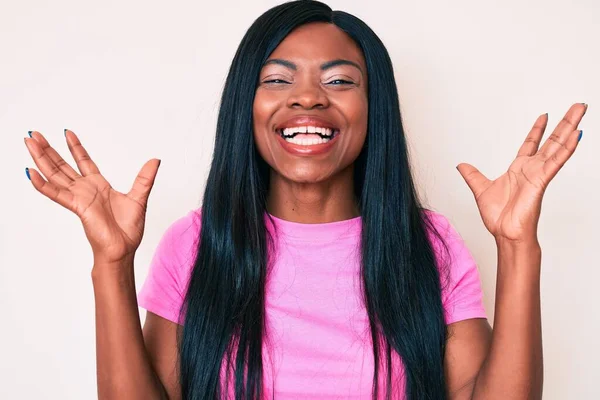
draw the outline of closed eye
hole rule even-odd
[[[341,79],[336,79],[327,83],[327,84],[340,85],[350,84],[354,84],[354,82],[349,81]]]
[[[269,80],[263,81],[263,83],[283,83],[287,84],[291,83],[284,80],[280,79],[273,79]]]

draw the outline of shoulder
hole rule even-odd
[[[201,208],[189,210],[186,214],[173,221],[164,232],[154,255],[155,262],[159,262],[170,268],[177,269],[190,266],[195,258],[199,241],[201,226]]]
[[[201,208],[197,208],[189,211],[184,215],[172,222],[166,231],[173,235],[188,236],[192,234],[196,234],[199,232],[201,224]]]
[[[454,226],[450,219],[441,213],[430,209],[422,209],[426,229],[428,238],[432,243],[435,252],[439,257],[441,252],[445,253],[454,251],[455,252],[462,249],[465,245],[461,236]]]
[[[445,311],[445,319],[447,324],[470,318],[486,318],[483,302],[483,293],[477,264],[464,240],[447,217],[437,212],[430,210],[425,210],[425,214],[429,217],[429,222],[435,230],[429,233],[436,256],[440,272],[442,299]]]
[[[430,209],[421,209],[423,215],[427,221],[430,225],[429,228],[435,228],[435,230],[441,234],[446,234],[450,233],[449,231],[453,229],[452,225],[447,217],[441,213]]]
[[[451,221],[444,215],[438,212],[431,210],[424,210],[428,220],[426,224],[428,228],[427,236],[433,248],[438,266],[443,273],[442,280],[446,282],[447,274],[451,275],[449,280],[458,279],[466,273],[471,273],[478,270],[474,259],[464,240]]]
[[[173,221],[166,230],[163,236],[163,240],[166,240],[168,245],[183,244],[183,245],[190,244],[198,239],[201,226],[201,209],[197,208],[189,211],[184,215]]]

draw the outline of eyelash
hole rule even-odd
[[[354,82],[349,81],[342,79],[335,79],[335,80],[328,82],[328,84],[332,84],[334,82],[342,82],[342,84],[354,84]]]
[[[273,79],[271,80],[267,80],[262,83],[284,83],[289,84],[289,82],[279,79]]]
[[[354,84],[354,82],[349,81],[341,79],[336,79],[327,83],[328,84],[333,84],[333,82],[340,82],[345,85],[348,84]],[[273,80],[269,80],[262,82],[265,83],[283,83],[287,84],[291,83],[280,79],[271,79]]]

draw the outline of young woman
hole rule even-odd
[[[389,398],[398,399],[540,399],[543,381],[539,285],[541,256],[537,233],[542,197],[547,185],[574,152],[582,133],[576,129],[588,106],[575,103],[539,149],[548,116],[539,115],[507,172],[492,181],[469,164],[460,164],[457,168],[474,194],[483,221],[498,245],[498,275],[493,332],[485,316],[477,267],[463,241],[444,216],[423,207],[415,192],[390,58],[378,36],[358,18],[315,1],[297,1],[274,7],[258,18],[244,36],[229,70],[219,113],[214,154],[202,205],[172,224],[158,246],[148,276],[138,296],[134,284],[134,256],[143,236],[146,205],[161,161],[149,160],[142,168],[129,193],[117,193],[104,178],[73,131],[65,130],[66,139],[79,171],[72,169],[37,130],[24,140],[39,170],[26,170],[36,190],[80,216],[95,257],[92,272],[96,304],[98,394],[101,398],[146,399],[274,398],[279,399]],[[142,330],[138,313],[138,303],[149,311]]]

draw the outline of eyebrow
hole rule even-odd
[[[362,74],[364,70],[356,63],[352,61],[344,59],[334,59],[336,60],[329,61],[321,64],[320,69],[322,70],[326,70],[333,67],[341,65],[347,65],[352,66],[358,69]],[[295,71],[297,70],[297,66],[292,62],[287,60],[281,59],[270,59],[265,62],[264,66],[271,64],[275,64],[284,66]]]

